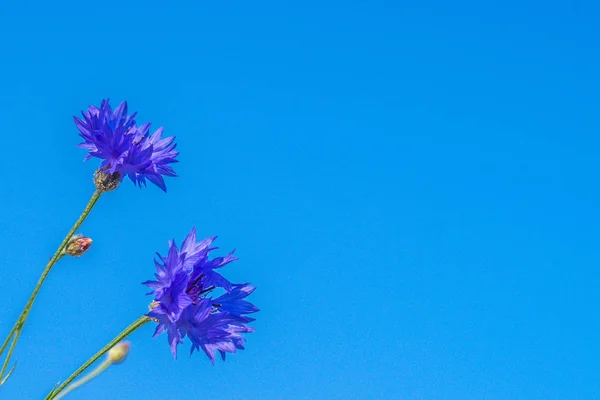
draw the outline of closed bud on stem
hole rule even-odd
[[[128,354],[130,346],[130,342],[124,341],[119,343],[109,350],[107,358],[112,364],[116,364],[121,363],[125,360]]]
[[[94,174],[94,183],[97,189],[103,192],[107,192],[116,189],[121,181],[120,174],[118,171],[112,174],[108,173],[101,169],[98,169]]]
[[[90,248],[92,243],[92,239],[88,237],[81,235],[74,235],[71,239],[65,248],[64,251],[65,254],[75,257],[78,257],[82,255]]]

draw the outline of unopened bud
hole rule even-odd
[[[74,257],[78,257],[84,254],[91,246],[92,242],[91,238],[80,235],[76,235],[71,238],[65,249],[64,253]]]
[[[122,363],[126,358],[128,354],[130,346],[130,342],[125,341],[119,343],[109,350],[108,355],[108,359],[111,363],[115,364]]]
[[[111,191],[117,188],[121,180],[120,177],[120,173],[116,172],[112,174],[106,172],[99,168],[94,174],[94,183],[98,190],[105,192]]]

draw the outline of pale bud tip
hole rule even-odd
[[[125,341],[119,343],[109,350],[108,355],[108,359],[111,363],[115,364],[122,363],[126,358],[129,351],[130,346],[130,342]]]

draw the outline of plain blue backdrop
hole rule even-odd
[[[17,370],[0,392],[2,399],[39,399],[146,309],[150,299],[140,282],[152,278],[154,252],[166,253],[168,239],[182,240],[194,224],[202,237],[219,235],[220,255],[236,247],[240,259],[223,271],[233,281],[250,281],[259,287],[251,299],[261,308],[246,349],[213,366],[202,353],[189,357],[187,342],[174,361],[164,336],[152,340],[152,325],[133,333],[129,359],[67,397],[71,399],[322,399],[575,400],[600,398],[599,248],[600,56],[600,8],[595,1],[275,1],[117,1],[91,2],[22,0],[0,4],[0,115],[3,151],[0,160],[0,297],[0,331],[5,335],[23,307],[44,266],[93,193],[91,178],[98,161],[81,162],[84,156],[71,116],[109,96],[114,106],[125,99],[140,118],[177,137],[180,162],[165,194],[154,186],[139,190],[126,181],[117,191],[104,195],[80,231],[95,241],[83,258],[63,260],[56,266],[39,295],[16,350]]]

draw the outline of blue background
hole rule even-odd
[[[38,399],[143,312],[150,300],[140,282],[152,278],[154,251],[166,253],[168,239],[182,240],[194,224],[202,237],[219,234],[220,255],[235,247],[240,259],[224,271],[231,280],[253,282],[259,288],[251,298],[261,309],[245,350],[213,366],[202,353],[187,357],[187,343],[174,362],[164,336],[152,340],[153,326],[133,333],[130,357],[67,398],[94,399],[589,399],[600,398],[599,246],[600,218],[598,179],[600,107],[599,6],[594,1],[428,1],[420,2],[364,1],[163,2],[155,1],[53,2],[5,0],[0,7],[0,114],[3,150],[0,165],[1,331],[7,334],[47,261],[94,191],[91,178],[98,161],[86,162],[71,116],[109,96],[114,106],[125,99],[142,121],[151,121],[177,137],[180,160],[166,195],[154,186],[140,191],[128,182],[102,198],[80,231],[95,239],[84,258],[63,260],[54,268],[34,307],[16,351],[17,371],[0,392],[5,399]]]

